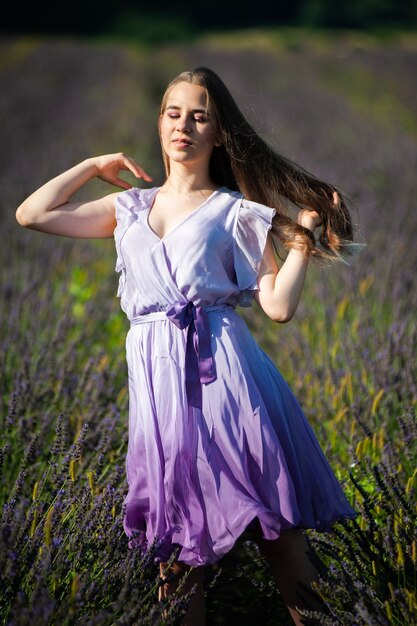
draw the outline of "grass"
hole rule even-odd
[[[4,624],[175,624],[187,601],[168,602],[170,616],[163,621],[162,608],[156,604],[157,572],[152,549],[144,556],[129,549],[122,528],[122,500],[125,493],[124,461],[127,443],[127,372],[123,347],[128,324],[116,300],[115,250],[112,240],[69,240],[26,231],[16,224],[13,212],[22,199],[43,181],[91,154],[126,150],[160,182],[163,176],[154,131],[159,99],[167,80],[185,67],[206,64],[221,73],[248,115],[262,123],[264,133],[279,149],[327,180],[345,188],[354,200],[359,237],[368,245],[350,267],[310,268],[302,300],[292,323],[280,326],[268,320],[256,305],[240,311],[258,340],[291,385],[352,505],[361,513],[355,524],[338,525],[333,533],[307,533],[315,556],[328,567],[319,585],[330,614],[315,618],[318,624],[410,624],[416,621],[416,380],[415,177],[415,84],[413,71],[417,41],[410,33],[380,41],[372,35],[295,32],[283,30],[212,35],[193,42],[147,49],[130,44],[65,40],[3,40],[0,71],[5,97],[0,102],[4,123],[0,132],[3,236],[0,321],[2,352],[0,453],[2,510],[0,560],[1,581],[0,618]],[[255,545],[243,535],[231,552],[207,571],[207,624],[288,623],[288,617]],[[84,192],[92,195],[111,191],[99,181]]]

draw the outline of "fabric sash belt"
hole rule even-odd
[[[173,305],[166,311],[158,311],[141,315],[131,320],[131,326],[157,319],[168,319],[180,329],[188,328],[187,333],[185,361],[185,381],[188,405],[202,409],[202,391],[201,384],[207,384],[217,379],[215,363],[211,347],[211,332],[208,311],[235,309],[230,305],[195,306],[193,302],[189,301],[185,303],[177,303]]]

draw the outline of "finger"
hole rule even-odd
[[[141,170],[143,179],[149,182],[153,181],[153,178],[143,170]]]
[[[146,181],[150,182],[154,179],[142,168],[138,166],[139,172],[140,170],[141,175]]]
[[[127,190],[132,188],[132,185],[120,178],[116,178],[113,182],[113,184]]]
[[[334,205],[338,205],[340,202],[340,198],[339,194],[335,191],[333,193],[333,203]]]
[[[144,171],[137,163],[131,159],[125,159],[124,162],[125,166],[138,178],[142,178],[147,181],[149,182],[153,180],[151,176]]]

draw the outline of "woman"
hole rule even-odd
[[[258,346],[235,306],[250,306],[253,298],[271,320],[282,323],[291,320],[300,299],[310,256],[318,260],[341,260],[354,250],[351,219],[342,194],[270,148],[248,124],[220,77],[205,67],[180,74],[168,86],[162,100],[158,127],[167,177],[162,187],[133,188],[118,175],[125,169],[149,183],[153,179],[131,158],[121,153],[87,159],[43,185],[23,202],[15,214],[20,225],[55,235],[90,238],[115,237],[121,305],[131,323],[126,342],[129,383],[129,442],[126,464],[129,489],[124,504],[124,527],[132,546],[145,546],[158,537],[161,580],[160,599],[173,592],[182,573],[189,572],[183,591],[198,583],[183,624],[204,624],[203,567],[220,559],[246,529],[251,531],[270,567],[295,624],[303,624],[300,609],[320,607],[319,599],[308,591],[318,576],[309,558],[303,528],[329,529],[336,520],[355,517],[297,401],[274,364]],[[74,193],[95,176],[126,190],[87,202],[70,200]],[[287,248],[287,255],[279,268],[275,252],[276,241]],[[175,548],[177,557],[168,576],[166,562]],[[289,205],[298,207],[296,220],[290,217]],[[318,242],[314,231],[320,225]]]

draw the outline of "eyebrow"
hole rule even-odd
[[[209,112],[205,109],[200,108],[196,108],[191,111],[193,113],[202,113],[208,116],[209,114]],[[166,110],[180,110],[180,107],[175,105],[168,105],[166,108]]]

